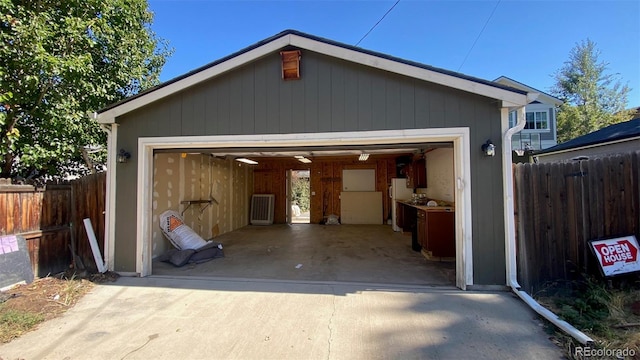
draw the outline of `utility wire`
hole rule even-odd
[[[484,31],[495,12],[497,8],[501,1],[502,0],[498,0],[496,4],[481,30],[477,36],[474,42],[465,57],[462,63],[458,69],[457,71],[461,71],[460,70],[465,63],[470,54]]]
[[[396,6],[400,1],[401,0],[397,0],[394,4],[376,23],[355,45],[356,46],[358,46],[380,23]]]

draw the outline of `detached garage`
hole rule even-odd
[[[471,286],[506,285],[507,278],[515,275],[511,264],[513,223],[510,206],[511,159],[510,136],[519,129],[508,129],[508,113],[516,109],[522,125],[524,106],[536,96],[500,84],[354,47],[291,30],[287,30],[199,69],[99,111],[94,116],[109,134],[109,146],[105,254],[109,269],[124,274],[146,276],[154,274],[153,259],[171,247],[159,229],[159,215],[170,208],[181,213],[189,226],[206,239],[250,231],[254,238],[263,229],[287,228],[300,214],[292,202],[290,181],[295,172],[310,183],[307,220],[309,229],[328,229],[327,221],[337,216],[346,227],[356,226],[389,235],[389,242],[403,237],[392,230],[396,204],[387,196],[394,178],[404,178],[411,191],[451,211],[455,286],[465,289]],[[259,194],[271,194],[267,220],[275,225],[250,226],[252,201]],[[351,237],[367,232],[350,230]]]

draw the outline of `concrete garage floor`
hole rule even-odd
[[[214,239],[223,244],[225,257],[200,264],[188,264],[179,268],[167,263],[153,261],[152,275],[228,278],[269,279],[301,281],[330,281],[416,285],[455,286],[455,262],[440,262],[428,261],[419,253],[411,250],[411,236],[394,232],[389,225],[333,225],[296,224],[292,225],[247,226]]]

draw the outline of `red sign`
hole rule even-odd
[[[592,247],[598,259],[604,274],[607,276],[614,275],[636,271],[640,271],[640,263],[638,260],[638,243],[635,236],[605,240],[599,240],[591,242]]]

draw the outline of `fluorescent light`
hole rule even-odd
[[[245,158],[237,158],[236,161],[242,162],[248,164],[255,165],[259,163],[256,161]]]
[[[369,154],[365,153],[364,153],[359,156],[359,161],[367,161],[368,157],[369,159]]]
[[[294,158],[303,163],[309,163],[313,162],[311,160],[304,157],[305,156],[296,155],[298,156],[294,156]]]

